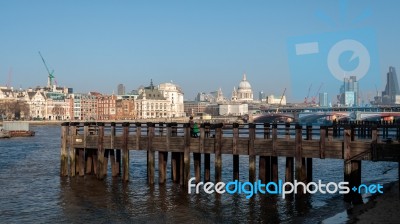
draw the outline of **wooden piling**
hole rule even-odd
[[[97,166],[95,169],[97,170],[97,178],[101,180],[102,179],[106,176],[105,171],[107,166],[106,166],[104,154],[105,154],[104,141],[104,124],[103,122],[99,122],[97,123],[98,131],[98,141]]]
[[[73,177],[76,175],[76,149],[74,146],[75,138],[77,129],[76,125],[78,125],[75,123],[70,123],[70,149],[69,153],[70,169],[69,167],[70,176]]]
[[[153,140],[155,132],[155,124],[151,122],[148,122],[147,125],[147,141],[147,171],[148,183],[150,184],[154,184],[155,163],[154,161],[155,159],[155,153],[153,149]]]
[[[91,149],[86,149],[85,152],[86,163],[85,174],[92,174],[93,170],[97,168],[95,166],[93,169],[92,171],[93,163],[93,151],[95,150]]]
[[[326,142],[326,128],[325,126],[321,126],[320,129],[320,140],[319,149],[320,159],[324,159],[325,157],[325,153],[326,145],[325,140]]]
[[[286,161],[285,176],[285,181],[293,183],[294,181],[294,158],[292,157],[286,157]],[[290,123],[286,123],[285,126],[285,139],[288,140],[290,139]]]
[[[254,149],[255,133],[256,125],[253,123],[249,123],[249,146],[248,150],[249,160],[249,181],[252,183],[256,181],[256,157]]]
[[[210,182],[211,178],[210,165],[210,154],[208,153],[204,153],[204,182]],[[208,139],[210,136],[210,123],[204,123],[204,127],[205,139]]]
[[[344,130],[344,145],[343,143],[344,149],[343,157],[344,161],[344,182],[348,182],[349,184],[349,188],[351,188],[354,186],[351,186],[351,165],[350,156],[351,148],[350,150],[351,134],[351,130],[350,126],[346,126]],[[350,193],[344,195],[344,200],[347,202],[351,202],[351,190]]]
[[[305,174],[303,167],[304,163],[304,160],[302,156],[302,126],[297,124],[296,123],[295,131],[296,135],[295,136],[295,166],[296,180],[301,182],[305,182],[306,181]],[[298,190],[297,191],[297,195],[300,195],[304,193],[304,191],[303,186],[299,186]]]
[[[311,158],[307,158],[306,165],[307,172],[306,170],[307,183],[313,182],[312,181],[313,171],[313,159]],[[307,126],[306,128],[307,140],[312,140],[312,126],[308,125]]]
[[[201,154],[199,153],[193,153],[193,159],[195,179],[196,183],[199,183],[201,180]]]
[[[165,134],[166,151],[165,152],[161,151],[158,152],[158,160],[159,178],[159,184],[164,184],[166,181],[167,162],[168,158],[168,152],[170,148],[170,143],[171,127],[169,126],[167,126]],[[160,123],[159,126],[161,126],[161,130],[163,130],[163,124]],[[161,132],[160,133],[161,137],[162,135],[164,132],[165,131]]]
[[[223,124],[221,123],[217,124],[215,124],[215,142],[214,146],[215,154],[215,182],[221,182],[222,178],[222,159],[221,155],[222,141],[222,128]]]
[[[275,122],[272,126],[272,151],[273,156],[271,156],[271,178],[273,182],[278,183],[278,161],[276,145],[277,139],[277,125]]]
[[[238,123],[234,123],[233,126],[233,136],[232,140],[233,166],[233,180],[239,180],[239,160],[238,149],[239,131],[239,125]]]
[[[123,129],[122,144],[122,150],[123,156],[122,154],[123,172],[123,181],[127,182],[128,180],[129,182],[129,160],[130,162],[129,153],[128,143],[129,133],[129,129],[130,123],[128,122],[124,122],[122,125]]]
[[[184,172],[183,185],[186,187],[190,178],[190,145],[191,141],[190,128],[190,123],[185,123],[184,126]],[[200,180],[200,177],[199,178]]]
[[[112,176],[114,177],[118,175],[118,169],[116,165],[115,152],[115,142],[116,126],[115,122],[111,122],[111,128],[110,139],[110,143],[111,149],[109,153],[110,153],[111,168]]]
[[[262,160],[265,165],[264,164],[264,168],[260,167],[260,172],[264,172],[264,178],[263,176],[265,182],[263,183],[267,183],[272,181],[271,176],[271,169],[272,171],[271,162],[271,156],[260,156],[260,161]],[[270,139],[270,124],[268,123],[264,123],[264,139]],[[262,175],[261,173],[260,176]]]
[[[68,139],[69,123],[67,122],[65,122],[60,125],[62,125],[61,136],[61,143],[60,168],[60,176],[67,176],[68,174],[68,147],[67,142],[68,144]]]
[[[171,177],[172,181],[176,183],[180,182],[180,178],[179,180],[180,174],[180,153],[178,152],[171,152]],[[167,125],[167,128],[170,127],[171,133],[170,137],[177,137],[177,124],[176,122],[172,122]],[[168,142],[170,142],[169,140]]]

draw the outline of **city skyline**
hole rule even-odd
[[[43,86],[48,74],[37,51],[42,53],[60,86],[73,87],[75,92],[97,91],[107,94],[117,91],[116,87],[120,83],[124,84],[127,92],[142,85],[147,85],[152,78],[157,83],[173,81],[182,87],[185,94],[185,99],[194,99],[198,92],[210,92],[221,88],[227,97],[240,80],[242,74],[246,73],[255,93],[262,91],[266,94],[280,95],[286,87],[289,102],[302,102],[306,94],[295,95],[291,90],[291,78],[287,53],[287,39],[296,36],[369,27],[375,30],[379,56],[379,72],[376,79],[379,91],[384,90],[388,66],[400,67],[400,63],[395,56],[400,50],[400,46],[396,42],[400,36],[399,32],[392,28],[400,16],[397,11],[400,7],[396,1],[386,1],[384,4],[372,1],[348,1],[347,16],[354,18],[366,10],[371,10],[371,14],[357,24],[342,22],[339,8],[347,1],[337,1],[321,2],[315,1],[268,3],[256,1],[251,3],[222,1],[217,3],[212,2],[190,3],[177,1],[144,3],[134,1],[120,2],[116,5],[106,1],[96,2],[60,2],[42,1],[35,3],[28,1],[0,2],[0,24],[4,31],[0,39],[0,46],[2,50],[0,57],[0,87],[9,82],[9,73],[11,73],[11,84],[14,88]],[[321,90],[333,98],[337,93],[341,85],[329,85],[325,84]],[[318,18],[318,12],[326,12],[337,24],[333,26]],[[375,86],[364,88],[360,80],[360,91],[375,93]],[[309,85],[300,87],[307,93]],[[314,83],[313,96],[319,83]]]

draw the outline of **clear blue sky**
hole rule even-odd
[[[172,80],[183,88],[186,99],[193,99],[197,92],[206,91],[213,91],[221,87],[225,96],[230,97],[233,87],[238,85],[244,71],[252,86],[256,99],[260,90],[268,94],[280,95],[286,87],[289,100],[302,101],[310,85],[304,84],[299,88],[305,91],[293,93],[288,55],[288,38],[369,27],[375,31],[379,60],[379,74],[375,74],[380,92],[386,81],[381,79],[391,65],[400,70],[400,31],[399,27],[400,15],[400,3],[396,1],[348,1],[348,5],[343,12],[339,1],[300,0],[266,1],[104,1],[47,1],[43,0],[29,1],[10,1],[0,0],[0,85],[6,85],[10,68],[12,68],[12,86],[25,88],[47,85],[47,73],[38,53],[41,52],[50,68],[55,70],[54,74],[59,85],[73,87],[75,92],[97,91],[107,94],[114,92],[119,83],[124,83],[127,90],[135,89],[141,85],[148,85],[152,77],[155,84]],[[331,99],[339,90],[340,84],[324,83],[321,91],[328,91]],[[357,22],[353,22],[367,9],[372,14]],[[318,83],[314,83],[310,95],[314,95],[317,90]],[[370,86],[364,92],[375,92],[375,88]],[[320,14],[322,13],[332,19],[331,23]]]

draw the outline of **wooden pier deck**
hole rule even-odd
[[[239,179],[239,156],[247,155],[249,159],[249,182],[256,182],[256,157],[259,157],[258,168],[258,179],[265,183],[278,180],[278,157],[286,157],[286,181],[294,182],[293,180],[308,182],[312,180],[312,158],[323,159],[327,158],[344,160],[344,179],[354,185],[361,183],[361,160],[384,161],[399,161],[400,155],[400,124],[379,123],[356,123],[336,124],[329,126],[314,127],[292,123],[238,124],[211,124],[203,123],[200,127],[200,135],[197,139],[190,136],[190,127],[188,123],[139,123],[67,122],[62,124],[61,145],[61,176],[82,176],[86,174],[95,174],[100,180],[106,176],[108,163],[110,161],[113,176],[122,175],[122,180],[129,181],[129,150],[147,150],[147,172],[149,185],[154,183],[155,159],[155,153],[158,152],[159,184],[166,183],[168,154],[171,153],[171,176],[173,181],[186,186],[190,178],[191,154],[193,155],[193,165],[196,181],[200,181],[201,167],[204,167],[203,175],[206,182],[211,180],[210,165],[210,154],[215,154],[215,182],[221,181],[222,165],[221,154],[233,155],[233,179]],[[201,154],[204,154],[204,161],[202,166]]]

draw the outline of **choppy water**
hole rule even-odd
[[[245,195],[213,194],[188,195],[186,190],[175,184],[168,178],[165,185],[154,184],[152,187],[147,184],[146,169],[146,155],[144,151],[131,151],[130,172],[130,183],[122,183],[120,179],[108,176],[106,180],[100,182],[91,176],[68,178],[59,178],[60,150],[60,126],[33,126],[37,136],[30,138],[22,138],[0,139],[0,223],[147,223],[205,223],[222,222],[226,223],[259,222],[273,223],[308,222],[314,222],[323,220],[345,210],[347,205],[342,201],[342,195],[325,195],[319,194],[308,196],[300,200],[291,198],[283,200],[278,196],[255,195],[252,199],[246,199]],[[386,183],[397,179],[397,163],[383,163],[363,162],[362,166],[363,182],[372,183]],[[320,179],[324,182],[338,182],[343,180],[343,162],[339,160],[324,160],[314,159],[314,180]],[[232,156],[223,156],[223,181],[231,181],[232,173]],[[246,181],[248,177],[248,158],[244,156],[240,158],[241,181]],[[284,181],[284,158],[279,158],[279,177]],[[170,164],[168,164],[168,177],[170,173]],[[210,171],[213,175],[213,165]]]

